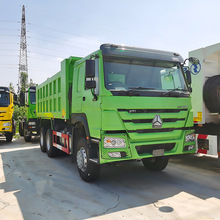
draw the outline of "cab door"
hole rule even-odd
[[[72,105],[73,113],[81,112],[82,110],[83,95],[83,91],[85,86],[85,64],[84,62],[75,67],[74,68],[73,86],[72,91]]]

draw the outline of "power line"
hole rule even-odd
[[[70,47],[82,49],[87,49],[85,48],[80,47],[67,44],[59,43],[55,41],[46,40],[38,38],[28,37],[29,38],[42,41],[51,43],[56,44],[62,45],[66,47]]]
[[[82,39],[85,39],[81,36],[79,35],[69,34],[73,37],[76,37],[80,40],[74,39],[76,40],[68,39],[68,43],[69,42],[81,43],[82,41]],[[54,35],[51,35],[43,34],[43,36],[48,38],[49,37],[50,39],[54,39]],[[56,35],[56,39],[65,40],[67,39],[65,37],[61,37],[61,39],[59,34],[59,39]],[[91,44],[84,42],[83,43],[84,45],[88,45],[90,46]],[[30,32],[33,34],[38,35],[38,33],[34,32]],[[96,40],[96,39],[86,37],[87,39]],[[32,38],[32,36],[29,36],[29,38]],[[60,34],[60,31],[59,32]]]
[[[8,35],[4,34],[6,35],[2,34],[0,36],[5,36],[6,37],[13,36],[20,37],[20,35]]]
[[[57,61],[47,60],[40,58],[28,56],[28,58],[32,59],[43,60],[45,62],[51,62],[56,63],[60,61]]]
[[[49,48],[41,47],[30,45],[28,43],[28,47],[31,48],[33,47],[34,48],[46,50],[48,51],[48,49],[56,52],[63,52],[67,53],[69,51],[63,50],[51,49]]]
[[[16,57],[14,56],[18,57],[20,55],[11,54],[13,55],[6,54],[8,55],[2,55],[0,54],[1,57],[13,57],[11,56]]]
[[[56,57],[57,59],[57,56],[49,54],[40,53],[36,52],[29,52],[29,54],[33,54],[31,55],[36,54],[52,57]],[[29,57],[29,56],[28,55],[28,57]]]
[[[0,28],[1,31],[18,31],[19,33],[19,29],[14,30],[16,29],[3,28]]]
[[[21,23],[18,21],[0,21],[2,23]]]

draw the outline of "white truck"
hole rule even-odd
[[[201,70],[199,74],[197,69],[193,69],[193,64],[190,71],[195,73],[192,77],[192,94],[193,118],[195,129],[197,136],[197,152],[205,154],[218,156],[218,163],[220,166],[220,43],[195,50],[189,52],[189,56],[196,57],[200,60]]]

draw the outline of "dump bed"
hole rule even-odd
[[[220,122],[219,112],[220,112],[219,90],[220,80],[220,43],[195,50],[189,52],[189,57],[194,56],[192,57],[196,57],[200,60],[201,66],[201,71],[196,75],[192,75],[192,98],[194,118],[194,123],[199,124],[212,123],[219,124]]]
[[[52,77],[47,79],[47,80],[36,87],[36,109],[37,117],[46,118],[48,118],[69,119],[70,115],[69,113],[70,107],[69,100],[69,96],[72,84],[73,76],[73,70],[74,64],[76,61],[82,59],[78,57],[71,57],[67,59],[66,59],[61,62],[61,71],[57,73],[53,76]]]

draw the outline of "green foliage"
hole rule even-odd
[[[15,92],[15,90],[14,86],[12,82],[10,82],[9,85],[9,89],[13,92]]]
[[[25,116],[26,118],[26,108],[24,106],[20,106],[20,107],[17,105],[15,105],[14,110],[13,117],[15,121],[20,122]]]
[[[34,80],[30,79],[29,86],[28,87],[33,86],[37,85],[32,81]]]
[[[28,74],[25,72],[21,72],[20,74],[21,80],[20,78],[20,82],[21,86],[20,84],[20,90],[24,92],[27,90],[28,86]]]

